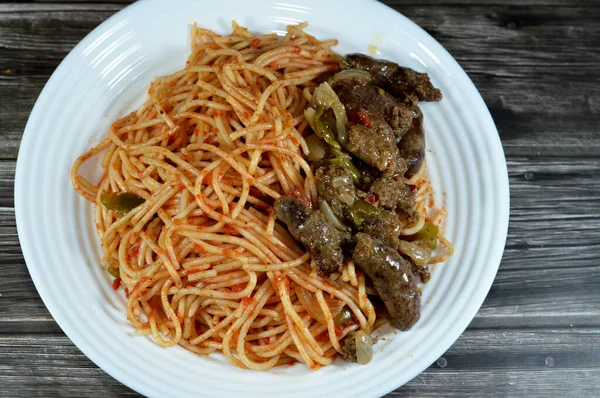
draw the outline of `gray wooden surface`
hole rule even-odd
[[[390,397],[540,396],[600,397],[600,1],[520,0],[503,1],[435,0],[391,0],[387,3],[422,26],[446,47],[472,78],[487,103],[499,129],[507,159],[511,188],[511,213],[509,235],[500,270],[485,303],[463,336],[437,362]],[[0,2],[0,396],[34,396],[105,397],[138,395],[100,370],[71,343],[46,310],[31,281],[18,242],[13,209],[13,186],[17,150],[27,118],[41,89],[60,61],[90,30],[129,3],[125,1]]]

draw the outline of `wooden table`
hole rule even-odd
[[[477,85],[496,122],[506,154],[511,188],[511,213],[508,239],[500,270],[485,303],[465,333],[434,365],[389,396],[453,396],[457,397],[516,396],[600,396],[600,22],[600,2],[587,0],[484,0],[390,0],[386,2],[426,29],[456,58]],[[17,153],[24,126],[38,94],[57,65],[88,32],[129,2],[113,1],[27,2],[12,3],[0,1],[0,265],[0,396],[56,396],[89,397],[138,395],[100,370],[69,341],[47,311],[31,281],[19,245],[14,218],[13,185]]]

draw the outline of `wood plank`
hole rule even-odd
[[[545,8],[558,6],[562,8],[566,4],[564,0],[479,0],[418,0],[379,0],[382,2],[391,6],[408,6],[412,5],[419,6],[453,6],[460,7],[464,9],[483,5],[494,6],[541,6]],[[569,0],[568,4],[572,6],[600,7],[600,0]]]
[[[595,247],[598,240],[600,213],[600,167],[600,159],[590,158],[548,158],[544,159],[517,157],[507,157],[511,195],[511,220],[508,240],[506,246],[505,268],[522,269],[523,265],[513,264],[517,259],[539,261],[539,255],[545,255],[550,247],[562,248],[564,257],[556,259],[561,262],[544,265],[561,267],[567,264],[577,265],[586,259],[581,252],[577,258],[570,258],[569,246],[589,246],[591,256],[599,254]],[[12,193],[16,161],[0,161],[0,207],[10,208],[14,205]],[[7,217],[8,208],[0,212],[0,217]],[[532,258],[522,257],[531,251]],[[551,252],[552,259],[561,253]],[[7,224],[11,227],[15,222]],[[538,233],[542,228],[544,233]]]
[[[531,5],[548,7],[557,6],[565,6],[565,0],[483,0],[479,1],[473,0],[384,0],[383,3],[390,5],[431,5],[454,6],[476,6],[484,4],[487,5]],[[59,3],[63,4],[78,3],[105,3],[109,4],[116,3],[128,4],[134,2],[130,0],[62,0],[58,2],[51,0],[21,0],[22,3]],[[573,6],[582,6],[595,7],[600,6],[600,0],[570,0],[569,4]],[[0,1],[1,3],[10,1]]]
[[[524,158],[509,158],[508,163],[511,192],[511,216],[508,240],[499,273],[483,306],[471,325],[473,329],[505,328],[514,326],[537,328],[560,326],[564,327],[593,325],[600,326],[600,264],[596,261],[600,256],[600,199],[600,159],[551,158],[544,160]],[[0,332],[34,331],[41,326],[50,334],[59,330],[39,298],[29,278],[18,243],[13,211],[11,208],[0,208],[0,263],[9,278],[0,279],[0,313],[5,314],[0,320]],[[6,181],[10,192],[15,162],[0,162],[0,181]]]
[[[16,162],[11,160],[12,161],[0,161],[0,208],[5,207],[14,207],[14,186],[15,172]]]
[[[596,44],[600,34],[600,25],[595,23],[600,17],[600,8],[507,6],[470,7],[466,13],[463,8],[452,5],[415,5],[398,2],[394,7],[428,30],[455,56],[472,78],[482,94],[498,126],[506,153],[517,156],[600,156],[600,135],[597,121],[600,110],[600,52]],[[73,46],[94,27],[121,8],[123,4],[0,4],[0,98],[10,96],[11,102],[0,102],[0,157],[15,158],[21,134],[34,101],[50,74]]]
[[[4,397],[19,396],[46,397],[50,396],[73,397],[106,397],[123,396],[142,397],[120,383],[98,368],[63,335],[42,337],[32,335],[28,336],[0,336],[0,354],[4,358],[0,367],[0,395]]]
[[[600,159],[571,159],[561,158],[542,160],[523,158],[508,158],[507,163],[511,193],[511,221],[507,246],[508,262],[512,261],[511,253],[516,252],[519,256],[530,249],[541,249],[549,245],[564,246],[563,256],[571,257],[571,265],[576,266],[586,259],[578,256],[573,258],[571,248],[580,244],[594,246],[598,241],[600,215]],[[520,257],[526,262],[532,259]],[[515,268],[524,268],[522,263]]]
[[[552,329],[543,331],[513,330],[503,331],[479,331],[467,330],[447,352],[432,366],[416,378],[390,395],[392,397],[416,396],[421,397],[437,397],[442,390],[445,397],[479,397],[486,391],[495,396],[550,396],[572,397],[595,396],[598,386],[592,382],[600,377],[599,349],[596,341],[600,338],[599,329],[576,330],[562,329]]]
[[[464,9],[451,7],[432,13],[425,7],[407,10],[407,15],[427,30],[453,55],[471,77],[483,96],[498,127],[506,153],[510,155],[599,155],[600,139],[597,121],[600,108],[600,73],[595,66],[600,59],[600,53],[596,44],[600,31],[594,22],[598,17],[600,10],[585,8],[489,7]]]
[[[540,269],[518,272],[506,271],[502,265],[495,282],[482,307],[469,327],[473,329],[503,329],[512,327],[535,328],[582,326],[600,326],[600,267],[589,267],[575,270],[575,272],[566,276],[564,270],[546,271]],[[32,283],[22,257],[16,256],[12,258],[5,255],[1,265],[7,278],[0,279],[0,311],[3,315],[0,319],[0,333],[59,333],[60,329],[47,311]]]
[[[556,328],[544,331],[513,330],[509,331],[468,331],[435,363],[422,374],[389,396],[439,396],[441,390],[445,396],[457,397],[468,396],[480,396],[482,386],[493,386],[495,394],[502,396],[525,396],[527,392],[553,391],[552,396],[588,396],[597,392],[597,387],[592,381],[600,376],[600,364],[597,359],[600,354],[600,329],[590,329],[583,331]],[[0,393],[7,386],[18,386],[26,397],[42,390],[47,395],[54,395],[60,391],[71,395],[65,396],[95,397],[104,394],[127,394],[133,396],[133,392],[105,375],[88,360],[65,336],[31,335],[0,336],[0,355],[5,365],[0,365]]]
[[[552,396],[570,398],[588,397],[597,396],[598,387],[592,382],[600,377],[600,371],[596,369],[574,369],[523,371],[516,366],[512,369],[474,370],[448,371],[444,369],[428,369],[406,385],[388,395],[389,398],[396,397],[396,398],[405,397],[436,398],[441,396],[461,398],[466,397],[541,397]]]
[[[19,144],[29,114],[41,90],[49,77],[68,52],[88,33],[99,24],[120,9],[123,5],[87,5],[83,7],[75,5],[37,4],[0,4],[0,98],[11,98],[11,101],[0,101],[0,158],[16,158]]]

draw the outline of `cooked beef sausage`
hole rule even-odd
[[[325,166],[321,166],[317,171],[315,175],[319,198],[319,201],[324,200],[328,203],[334,214],[341,220],[344,218],[344,209],[352,204],[356,198],[356,192],[350,171],[342,167],[334,165],[329,165]]]
[[[342,353],[341,354],[343,359],[349,362],[357,362],[356,340],[352,333],[344,338],[341,342]]]
[[[397,139],[400,139],[412,125],[413,121],[418,115],[415,109],[416,105],[412,106],[398,101],[391,95],[381,88],[371,84],[366,84],[362,81],[358,79],[350,79],[334,84],[333,88],[336,93],[345,107],[348,118],[352,123],[367,125],[369,127],[374,124],[380,124],[382,120],[391,128]]]
[[[351,125],[348,130],[348,141],[347,150],[354,155],[369,165],[376,168],[381,171],[388,171],[398,173],[404,173],[406,169],[405,160],[401,158],[399,150],[395,143],[394,137],[390,134],[384,135],[373,129],[358,125]]]
[[[375,181],[370,188],[371,193],[375,194],[377,200],[377,204],[389,210],[401,210],[410,215],[414,213],[415,199],[409,187],[401,182],[399,182],[392,178],[384,176]]]
[[[375,289],[385,305],[390,315],[390,321],[392,325],[401,330],[408,330],[420,319],[420,297],[415,279],[409,263],[394,249],[364,233],[357,233],[357,245],[353,254],[353,260],[371,279]]]
[[[405,174],[406,178],[410,178],[416,174],[421,169],[425,156],[425,137],[422,128],[418,127],[412,127],[404,136],[398,145],[402,158],[406,160],[407,169]]]
[[[401,139],[406,132],[408,131],[412,124],[414,119],[420,114],[420,110],[417,105],[412,106],[404,105],[400,105],[387,108],[384,116],[386,120],[394,130],[397,139]]]
[[[341,238],[339,233],[333,226],[328,223],[323,215],[320,211],[313,211],[301,200],[287,196],[283,196],[276,200],[274,206],[276,217],[282,222],[286,224],[290,233],[296,240],[304,245],[315,261],[319,270],[325,273],[329,273],[337,271],[342,265],[344,258],[340,247],[341,243]]]
[[[361,191],[368,192],[370,187],[377,179],[381,174],[379,170],[369,167],[361,161],[356,161],[355,164],[359,170],[360,176],[359,180],[356,185],[356,188]]]
[[[398,249],[400,244],[399,239],[399,235],[402,229],[403,224],[395,213],[385,210],[383,210],[375,216],[364,221],[361,226],[361,231],[382,242],[391,247]]]
[[[441,91],[433,86],[427,74],[417,72],[409,68],[404,68],[393,62],[375,59],[363,54],[351,54],[344,57],[341,62],[342,69],[354,69],[363,70],[369,72],[373,78],[373,83],[378,86],[382,87],[396,97],[401,98],[408,96],[415,96],[419,100],[434,101],[438,101],[442,99],[442,95]]]

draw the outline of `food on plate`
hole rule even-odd
[[[197,354],[223,353],[235,366],[262,371],[279,365],[303,362],[312,370],[331,363],[338,357],[365,365],[373,357],[373,331],[387,323],[401,330],[409,330],[420,318],[420,293],[416,282],[429,280],[428,264],[444,261],[454,250],[443,234],[444,208],[436,208],[426,170],[423,118],[418,101],[439,101],[443,96],[424,73],[360,54],[338,55],[332,49],[337,40],[320,41],[304,31],[305,25],[289,26],[284,37],[274,34],[256,35],[233,22],[233,32],[225,37],[194,25],[191,29],[192,50],[183,70],[154,80],[142,106],[112,124],[107,138],[77,159],[71,171],[75,190],[94,204],[94,215],[103,250],[102,264],[114,278],[113,289],[125,291],[128,319],[139,334],[149,336],[164,348],[178,344]],[[91,158],[98,159],[104,172],[98,185],[80,175],[80,167]]]

